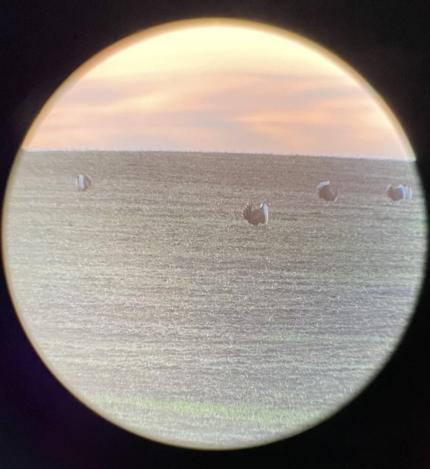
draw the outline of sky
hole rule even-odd
[[[159,27],[134,36],[104,51],[75,72],[57,91],[39,115],[23,143],[25,149],[90,150],[138,150],[203,151],[292,154],[406,159],[414,159],[413,151],[398,123],[381,99],[364,80],[338,59],[315,44],[279,29],[243,21],[213,20],[176,22],[170,27]]]

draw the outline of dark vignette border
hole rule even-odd
[[[138,437],[120,429],[99,417],[74,398],[49,372],[32,349],[15,315],[2,271],[0,281],[0,468],[125,468],[216,467],[361,468],[430,468],[430,387],[427,375],[430,363],[429,316],[429,267],[413,321],[399,348],[383,371],[354,402],[324,423],[296,437],[259,448],[236,451],[195,451],[167,446]],[[242,18],[269,23],[298,33],[330,49],[359,71],[383,97],[397,116],[410,139],[416,153],[429,207],[430,125],[430,75],[428,70],[430,34],[428,26],[429,11],[425,1],[406,2],[376,1],[298,0],[270,1],[244,0],[190,1],[110,0],[63,2],[48,0],[41,2],[4,0],[0,7],[0,191],[3,197],[8,174],[21,141],[35,116],[52,93],[74,69],[100,50],[124,37],[147,27],[175,20],[206,16]]]

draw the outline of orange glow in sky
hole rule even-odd
[[[62,149],[209,151],[325,155],[414,159],[413,151],[398,123],[375,92],[345,65],[319,47],[279,29],[243,21],[207,19],[178,22],[168,27],[158,27],[134,36],[105,51],[76,73],[54,96],[38,118],[23,144],[27,149]]]

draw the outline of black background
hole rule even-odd
[[[0,468],[129,468],[210,467],[361,468],[430,468],[430,388],[429,383],[430,333],[428,313],[428,274],[414,319],[401,345],[386,368],[352,404],[318,427],[285,441],[254,449],[227,452],[195,451],[165,446],[130,434],[105,421],[77,401],[50,374],[29,344],[15,316],[2,274],[0,281]],[[130,34],[147,27],[174,20],[206,16],[244,18],[273,24],[303,35],[330,49],[356,68],[385,99],[399,119],[413,145],[428,196],[429,186],[430,101],[429,97],[430,77],[428,70],[430,36],[428,25],[430,17],[426,2],[346,1],[239,1],[183,2],[123,0],[125,1],[61,2],[3,1],[0,6],[0,188],[3,195],[9,169],[22,139],[35,116],[49,96],[74,69],[101,49]]]

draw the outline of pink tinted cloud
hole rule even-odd
[[[399,137],[386,117],[365,91],[351,82],[327,76],[287,76],[272,74],[240,73],[217,75],[191,74],[184,73],[173,76],[149,75],[113,80],[82,80],[62,95],[35,134],[31,147],[115,149],[149,149],[212,151],[234,151],[276,153],[330,154],[349,156],[401,156],[405,153]]]

